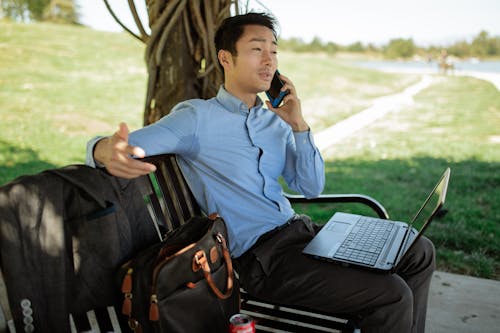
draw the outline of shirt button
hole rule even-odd
[[[31,307],[31,303],[29,299],[25,299],[21,300],[20,304],[22,308],[27,308]]]
[[[28,324],[24,326],[24,330],[26,333],[30,333],[35,331],[34,325],[30,324]]]
[[[22,312],[24,316],[31,316],[33,314],[33,310],[30,308],[23,308]]]
[[[29,325],[33,323],[33,318],[30,316],[24,316],[23,321],[23,322],[25,325]]]

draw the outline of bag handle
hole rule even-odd
[[[217,297],[221,299],[226,299],[230,297],[232,293],[233,289],[233,268],[231,259],[229,251],[227,247],[226,241],[223,235],[220,232],[216,234],[217,241],[221,244],[223,255],[227,268],[227,278],[226,293],[222,293],[216,285],[212,277],[211,272],[206,255],[205,251],[201,250],[196,252],[193,258],[194,263],[200,267],[203,271],[204,276],[208,284]]]

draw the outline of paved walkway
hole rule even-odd
[[[372,106],[322,131],[315,134],[314,139],[317,146],[322,151],[335,144],[349,136],[354,132],[372,123],[391,112],[397,112],[402,110],[413,104],[413,97],[418,93],[433,84],[439,81],[441,76],[435,74],[435,70],[413,70],[409,69],[404,71],[404,73],[422,74],[422,79],[417,83],[405,89],[403,92],[381,97],[374,99]],[[500,74],[471,71],[456,71],[449,75],[462,76],[469,76],[490,82],[500,91]],[[401,69],[389,69],[383,70],[390,72],[402,72]]]
[[[461,275],[453,274],[442,272],[435,272],[431,285],[428,312],[426,326],[426,333],[493,333],[500,332],[500,281],[483,279]]]
[[[446,76],[467,76],[490,82],[500,91],[500,73],[496,72],[486,72],[466,70],[456,69],[454,70],[449,70]],[[412,68],[390,67],[385,67],[380,69],[380,71],[394,73],[417,74],[439,75],[443,75],[433,67],[430,67],[425,69],[419,68]]]
[[[320,150],[324,150],[340,141],[344,138],[349,136],[356,131],[370,124],[383,117],[390,112],[396,112],[407,108],[415,102],[412,97],[438,80],[435,76],[428,75],[424,75],[419,82],[408,87],[403,92],[377,98],[373,102],[372,106],[316,134],[314,138],[315,143]]]
[[[473,71],[458,71],[451,75],[464,76],[469,76],[473,77],[490,82],[500,91],[500,74],[498,73],[492,73]]]

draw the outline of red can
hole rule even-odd
[[[235,314],[230,318],[229,329],[229,333],[254,333],[256,332],[255,327],[255,323],[253,319],[249,316],[244,314]]]

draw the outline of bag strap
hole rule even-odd
[[[223,255],[227,268],[227,278],[226,293],[222,293],[216,285],[212,277],[206,254],[204,250],[197,251],[193,257],[193,264],[201,268],[203,271],[204,276],[208,284],[217,297],[221,299],[226,299],[230,297],[232,293],[233,289],[233,268],[229,250],[228,250],[226,241],[223,235],[220,232],[216,234],[217,241],[221,244],[222,248]]]

